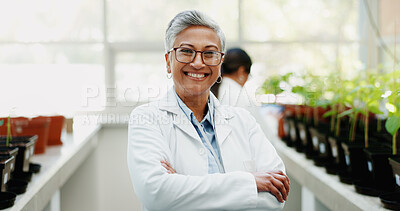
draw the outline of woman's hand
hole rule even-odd
[[[163,160],[161,161],[160,161],[162,166],[166,169],[169,174],[175,174],[176,172],[174,168],[172,168],[168,161],[164,160]]]
[[[287,198],[289,191],[289,186],[290,182],[288,177],[281,171],[270,171],[266,172],[257,172],[251,173],[254,175],[256,182],[258,192],[269,192],[275,196],[279,202],[285,202],[283,201],[288,199]]]

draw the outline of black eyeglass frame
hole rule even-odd
[[[219,66],[217,65],[221,64],[224,53],[219,51],[211,50],[201,51],[197,51],[190,48],[182,47],[176,47],[171,49],[167,52],[169,53],[173,51],[175,51],[175,59],[179,62],[183,63],[188,64],[192,63],[197,55],[197,53],[199,53],[201,54],[201,58],[203,63],[208,66]],[[178,49],[187,49],[195,52],[195,53],[191,61],[189,62],[185,62],[179,61],[176,55],[176,50]],[[219,63],[214,65],[210,65],[205,63],[203,55],[204,55],[204,52],[216,52],[220,54],[221,54],[221,58],[219,59]]]

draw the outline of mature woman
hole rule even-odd
[[[224,35],[219,26],[208,17],[197,11],[184,11],[173,18],[167,27],[165,42],[166,52],[165,56],[168,75],[172,75],[174,86],[161,100],[135,108],[131,115],[128,138],[128,166],[136,194],[143,204],[145,210],[281,210],[289,192],[289,180],[284,173],[284,165],[271,144],[265,137],[254,119],[243,109],[224,106],[220,105],[218,101],[210,92],[210,88],[220,76],[220,66],[223,59],[225,42]]]

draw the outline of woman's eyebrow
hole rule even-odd
[[[193,48],[195,48],[195,46],[191,44],[187,43],[181,43],[179,46],[179,47],[186,46]],[[218,49],[219,48],[215,45],[211,44],[212,45],[207,45],[203,48],[214,48]]]
[[[185,43],[181,43],[180,46],[181,47],[185,45],[189,46],[189,47],[193,48],[195,47],[191,44]]]

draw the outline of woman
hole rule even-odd
[[[174,86],[165,97],[158,101],[137,107],[132,112],[129,125],[128,144],[128,166],[135,191],[145,210],[250,210],[281,209],[289,191],[289,181],[284,172],[284,165],[273,147],[265,137],[253,118],[244,109],[222,106],[210,92],[210,88],[220,76],[220,70],[225,42],[224,34],[216,23],[199,11],[184,11],[173,18],[167,27],[165,40],[167,72],[173,78]]]
[[[255,105],[251,98],[243,87],[247,81],[249,76],[252,63],[251,59],[247,53],[243,49],[237,48],[231,48],[226,52],[222,66],[222,74],[223,78],[221,83],[215,83],[211,90],[219,100],[221,104],[228,105],[237,106],[247,108]]]

